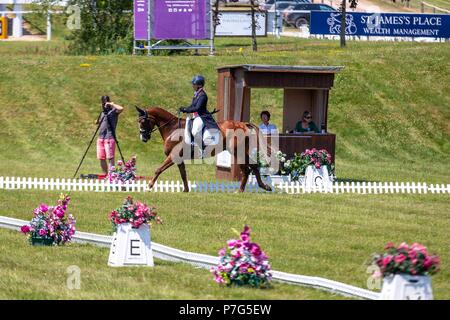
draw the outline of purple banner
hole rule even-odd
[[[157,39],[209,39],[208,28],[209,19],[206,10],[206,2],[210,0],[153,0],[152,15],[152,38]]]
[[[148,21],[148,16],[149,0],[134,0],[134,40],[149,40],[149,34],[148,30],[149,26]]]

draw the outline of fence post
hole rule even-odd
[[[424,8],[424,4],[425,3],[421,2],[421,13],[424,13],[425,12]]]
[[[300,183],[297,179],[297,181],[295,181],[296,187],[296,193],[299,194],[300,192]]]

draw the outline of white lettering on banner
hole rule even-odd
[[[429,17],[431,18],[425,17],[414,17],[413,22],[414,20],[414,25],[418,25],[427,26],[431,25],[434,26],[440,26],[442,23],[441,18],[435,17]]]
[[[372,34],[379,35],[381,34],[386,35],[390,35],[390,29],[384,28],[378,28],[374,29],[370,28],[363,28],[364,32],[367,34]]]
[[[373,16],[375,15],[367,16],[363,15],[362,17],[361,15],[361,22],[364,24],[371,22],[372,24],[379,25],[383,24],[394,25],[407,25],[411,24],[411,22],[410,17],[406,16],[385,16],[379,15]],[[372,19],[375,21],[370,21]]]
[[[430,26],[442,26],[442,17],[413,17],[411,22],[411,17],[405,16],[385,16],[381,15],[373,16],[375,15],[370,16],[364,15],[361,18],[361,23],[364,24],[370,23],[378,25],[386,24],[387,25],[407,25]]]
[[[141,13],[145,11],[145,7],[146,1],[144,0],[138,0],[136,1],[137,11],[139,13]]]
[[[420,29],[393,29],[393,35],[404,36],[436,36],[436,38],[439,34],[439,29],[435,29],[431,30],[427,29],[426,30]]]

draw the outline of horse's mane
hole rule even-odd
[[[148,114],[149,114],[155,117],[157,116],[158,118],[162,117],[167,118],[165,117],[169,117],[169,118],[174,116],[172,113],[160,107],[156,106],[155,107],[151,107],[147,109]]]

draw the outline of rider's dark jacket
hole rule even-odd
[[[188,113],[192,113],[201,117],[205,128],[210,129],[219,129],[217,124],[211,114],[207,109],[207,105],[208,99],[207,95],[203,89],[199,89],[194,95],[192,102],[190,106],[185,108],[182,108],[182,112]]]

